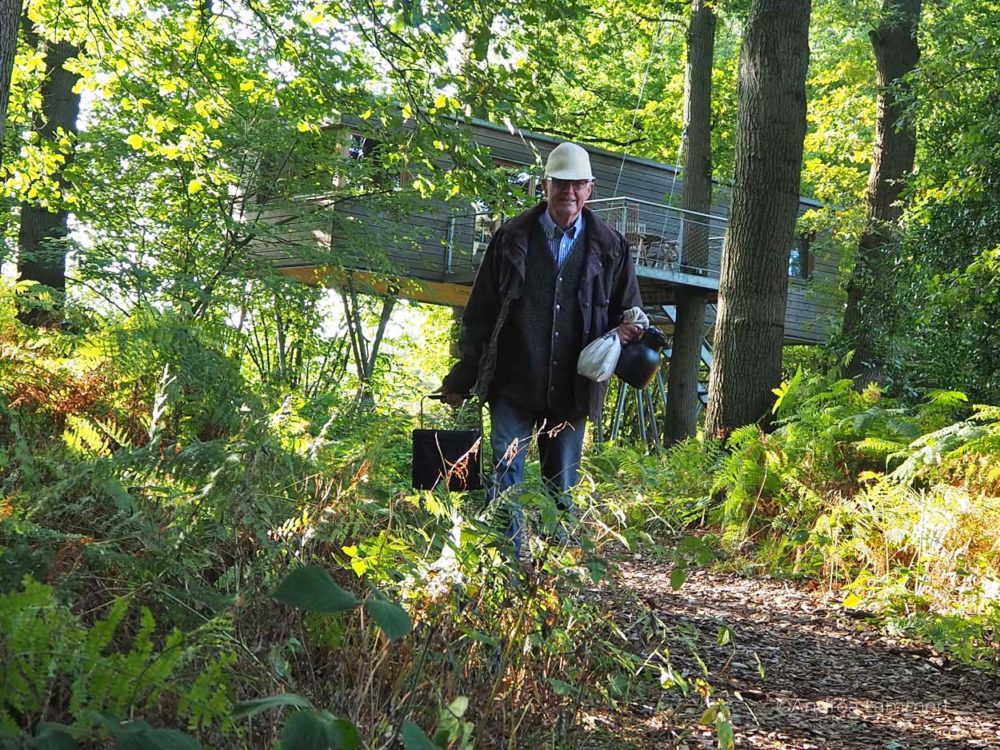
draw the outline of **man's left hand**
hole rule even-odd
[[[641,336],[643,329],[640,325],[633,323],[623,323],[616,327],[620,342],[624,345],[628,344],[636,340]]]

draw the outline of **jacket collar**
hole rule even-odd
[[[538,224],[541,215],[547,208],[547,202],[544,201],[514,217],[507,223],[506,228],[510,235],[510,242],[506,245],[510,259],[523,269],[523,263],[527,253],[531,229]],[[583,212],[586,225],[585,235],[588,249],[592,257],[596,255],[602,258],[610,257],[618,246],[620,241],[618,234],[588,208],[584,207]]]

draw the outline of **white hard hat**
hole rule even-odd
[[[565,142],[555,147],[548,155],[545,170],[545,176],[549,178],[555,178],[567,180],[593,180],[589,156],[585,149],[575,143]]]

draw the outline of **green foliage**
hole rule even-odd
[[[954,391],[932,391],[921,404],[889,399],[873,386],[860,393],[831,375],[811,375],[800,369],[776,391],[777,428],[768,435],[752,425],[733,432],[714,478],[711,518],[720,529],[726,548],[754,565],[786,574],[824,576],[829,583],[848,586],[845,606],[864,606],[878,613],[888,627],[933,641],[965,661],[990,664],[995,644],[997,582],[1000,576],[993,551],[1000,508],[997,502],[998,413],[996,407],[976,406],[969,417],[966,396]]]
[[[314,567],[303,567],[294,571],[284,578],[272,595],[277,600],[291,606],[313,612],[328,613],[350,610],[358,606],[359,602],[353,595],[336,585],[327,571]]]
[[[281,736],[281,750],[354,750],[360,746],[361,741],[356,728],[349,721],[335,718],[327,712],[320,712],[309,710],[300,710],[294,712],[287,722]]]
[[[403,724],[400,736],[405,750],[437,750],[437,746],[433,744],[421,728],[410,720],[406,720]]]
[[[25,572],[55,582],[59,596],[85,612],[107,612],[107,620],[73,626],[76,658],[97,659],[96,668],[52,679],[64,686],[44,717],[121,742],[172,741],[156,727],[184,728],[206,744],[281,741],[349,744],[345,715],[365,742],[401,729],[404,719],[428,728],[427,739],[439,747],[471,747],[478,736],[508,731],[553,736],[557,712],[570,712],[577,701],[621,702],[646,677],[639,658],[624,648],[612,613],[580,596],[614,575],[601,550],[610,543],[645,544],[649,537],[634,506],[635,475],[654,480],[659,461],[613,450],[600,499],[580,496],[585,518],[578,551],[538,539],[531,541],[538,574],[511,565],[496,508],[483,508],[480,495],[414,494],[408,489],[409,434],[415,416],[384,401],[368,412],[339,397],[337,382],[308,394],[243,374],[229,364],[209,372],[217,357],[231,362],[246,351],[207,321],[186,325],[179,317],[148,312],[102,326],[84,334],[46,333],[30,346],[25,332],[15,328],[0,376],[7,400],[2,438],[22,448],[8,452],[0,530],[3,590],[14,592]],[[239,394],[238,420],[214,436],[195,434],[195,421],[211,404],[209,391]],[[670,470],[704,501],[708,458],[687,444]],[[543,492],[528,501],[540,531],[563,535],[562,516]],[[512,724],[506,707],[524,699],[550,706],[551,723]],[[398,339],[397,382],[405,383],[407,368],[428,366],[409,355],[422,341]],[[672,526],[670,495],[664,487],[640,502]],[[90,398],[68,398],[89,371],[103,375]],[[17,710],[11,732],[41,731],[28,712]],[[31,663],[36,691],[51,691],[46,665]],[[132,712],[149,724],[120,725]],[[27,391],[19,373],[36,373]],[[178,386],[165,384],[176,367]]]
[[[39,725],[39,739],[44,732],[56,733],[53,725],[45,723],[53,714],[70,719],[73,723],[57,733],[77,738],[108,732],[117,737],[118,747],[159,747],[184,749],[201,746],[182,731],[154,729],[144,722],[134,721],[119,725],[118,719],[153,710],[168,694],[181,700],[178,719],[188,717],[193,725],[207,726],[228,721],[229,702],[204,703],[205,685],[190,686],[177,680],[183,668],[197,653],[199,644],[173,629],[158,648],[153,641],[155,624],[149,609],[142,609],[127,644],[122,642],[124,623],[130,609],[128,599],[114,601],[106,617],[87,627],[58,600],[53,589],[26,577],[21,591],[0,595],[0,651],[3,657],[0,672],[0,736],[18,736],[22,727]],[[227,694],[227,675],[219,669],[226,657],[210,659],[211,694]]]
[[[186,740],[162,726],[184,727],[214,745],[350,746],[396,736],[408,747],[470,747],[478,734],[540,747],[564,740],[553,728],[583,700],[617,705],[659,685],[691,689],[685,676],[629,652],[614,616],[592,598],[615,572],[608,550],[649,550],[670,563],[670,585],[681,588],[690,570],[730,552],[775,571],[850,584],[858,603],[884,611],[888,625],[926,636],[970,660],[986,661],[996,638],[995,498],[1000,494],[1000,415],[970,402],[997,401],[997,194],[995,93],[981,70],[996,69],[998,27],[995,2],[928,5],[913,118],[920,118],[920,170],[909,183],[904,252],[891,280],[900,319],[888,389],[858,392],[832,374],[837,358],[826,350],[798,351],[776,402],[777,430],[740,429],[725,447],[692,439],[657,457],[610,445],[592,450],[577,497],[582,519],[569,525],[537,484],[524,497],[533,527],[557,539],[569,532],[581,540],[578,550],[533,538],[531,572],[508,564],[497,511],[479,497],[410,492],[407,439],[419,393],[437,384],[448,348],[449,311],[405,308],[400,318],[423,320],[386,344],[368,388],[376,403],[359,402],[342,313],[326,293],[279,276],[253,252],[265,248],[334,268],[356,253],[389,272],[374,232],[346,218],[358,199],[415,240],[414,201],[475,196],[508,210],[522,198],[453,125],[476,117],[563,134],[670,163],[680,156],[685,8],[598,0],[526,1],[510,7],[344,2],[309,7],[278,0],[237,7],[183,4],[75,6],[32,0],[27,14],[42,41],[71,40],[80,51],[69,63],[89,106],[80,135],[38,139],[44,48],[19,46],[0,190],[4,256],[11,256],[22,199],[73,212],[76,230],[68,316],[73,333],[23,330],[14,301],[45,293],[5,282],[0,298],[0,588],[7,617],[0,644],[17,643],[16,670],[4,658],[4,732],[68,747],[93,732],[121,745],[183,747]],[[803,190],[829,204],[800,220],[823,237],[818,253],[856,244],[871,151],[874,86],[868,32],[880,4],[867,0],[815,7]],[[724,182],[731,172],[737,60],[745,3],[720,3],[713,83],[713,172]],[[289,231],[299,218],[350,233],[350,248]],[[724,747],[733,744],[729,709],[715,701],[704,718]],[[381,142],[374,159],[349,156],[350,132]],[[514,706],[544,706],[522,728]],[[20,583],[26,573],[53,583],[55,591]],[[360,312],[370,325],[376,299]]]
[[[412,624],[406,611],[399,605],[378,596],[374,596],[365,601],[365,609],[391,641],[398,640],[409,634],[412,630]]]

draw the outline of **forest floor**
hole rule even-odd
[[[620,561],[623,589],[594,595],[615,599],[620,623],[635,652],[646,656],[659,645],[669,645],[671,666],[689,682],[704,674],[699,658],[704,663],[715,698],[722,698],[731,708],[737,748],[865,750],[950,750],[1000,747],[1000,682],[995,677],[949,661],[930,649],[885,636],[865,621],[853,617],[821,591],[793,583],[694,570],[678,592],[671,589],[668,566],[632,557]],[[571,743],[577,748],[690,750],[717,747],[712,730],[697,725],[705,705],[692,688],[687,697],[674,688],[645,703],[630,700],[626,711],[583,711],[578,718],[579,731]],[[729,628],[729,642],[719,646],[720,627]]]

